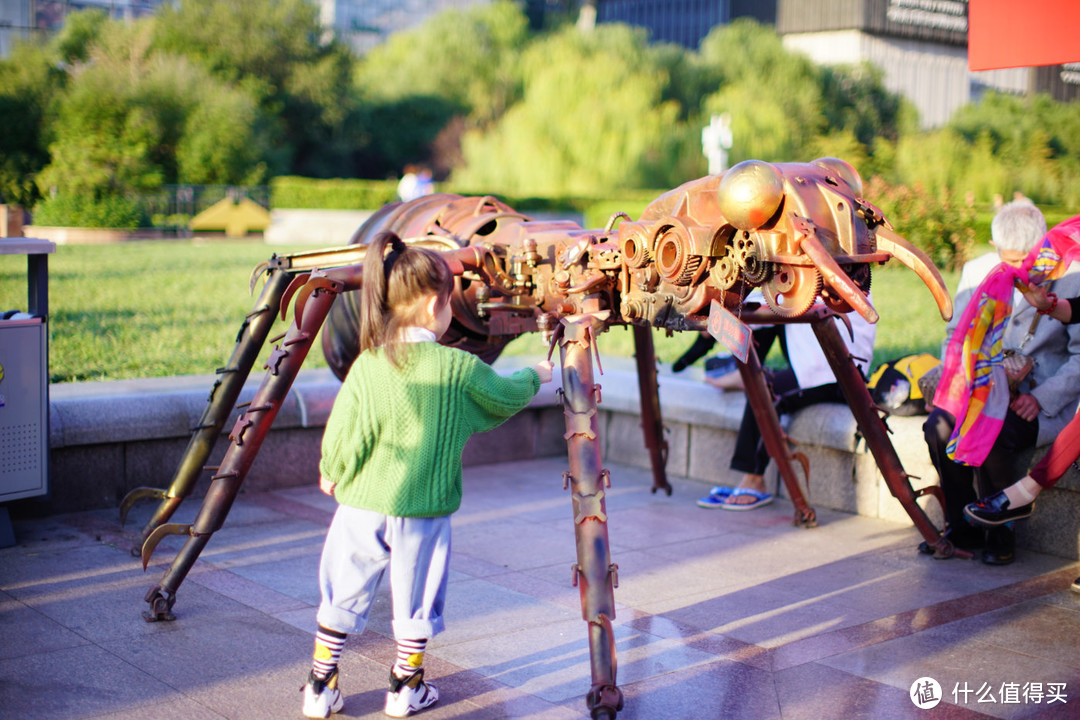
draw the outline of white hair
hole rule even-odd
[[[1032,203],[1023,201],[1014,201],[1004,205],[994,217],[991,224],[992,243],[1000,251],[1015,251],[1027,253],[1046,235],[1047,227],[1045,218],[1040,210]]]

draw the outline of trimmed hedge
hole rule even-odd
[[[137,199],[121,196],[109,196],[98,199],[82,195],[66,194],[59,194],[39,201],[33,208],[33,223],[41,226],[134,229],[141,225],[142,215]]]
[[[279,176],[270,181],[270,203],[272,208],[365,210],[376,209],[397,200],[397,180],[315,179],[292,176]]]

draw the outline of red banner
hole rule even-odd
[[[1080,62],[1080,3],[1076,0],[970,0],[969,8],[968,49],[969,70],[976,71],[1004,68],[1062,64],[1072,62]]]

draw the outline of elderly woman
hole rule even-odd
[[[1065,302],[1049,308],[1053,301],[1048,295],[1040,305],[1032,305],[1017,297],[1010,303],[1012,309],[1003,331],[1002,346],[1034,358],[1033,366],[1010,401],[998,435],[978,468],[952,459],[948,448],[958,421],[941,407],[933,409],[924,426],[924,435],[945,496],[950,539],[956,546],[967,549],[983,547],[982,562],[993,565],[1013,563],[1015,538],[1012,528],[1004,523],[988,528],[974,528],[965,521],[964,507],[981,497],[990,496],[1013,484],[1019,478],[1014,469],[1014,456],[1033,447],[1047,445],[1059,435],[1074,416],[1080,397],[1080,324],[1065,325],[1037,309],[1044,307],[1060,314],[1065,312]],[[1020,269],[1032,250],[1047,236],[1045,217],[1034,205],[1022,201],[1005,204],[992,221],[991,232],[995,252],[972,261],[964,267],[956,300],[956,311],[946,330],[946,347],[967,304],[980,300],[972,295],[986,277],[1003,262]],[[1053,290],[1065,297],[1080,296],[1080,264],[1074,263],[1053,282]],[[933,549],[924,543],[919,550],[933,554]]]

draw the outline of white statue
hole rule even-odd
[[[703,153],[708,161],[708,173],[714,175],[723,173],[727,168],[727,152],[732,146],[731,118],[729,112],[718,115],[713,115],[709,125],[702,130],[702,143]]]

